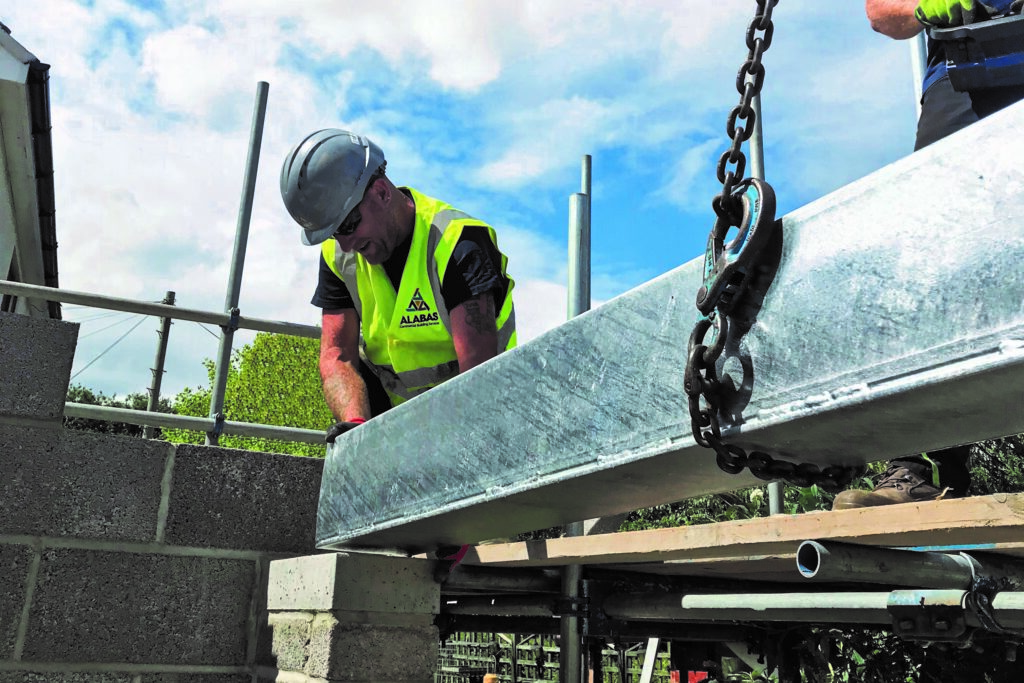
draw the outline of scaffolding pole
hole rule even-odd
[[[160,327],[158,331],[158,344],[152,374],[152,384],[149,390],[147,412],[158,412],[159,408],[160,392],[166,356],[169,333],[172,320],[169,316],[163,316],[161,320]],[[154,438],[156,430],[155,426],[145,425],[143,429],[143,437],[149,439]],[[175,292],[169,290],[162,301],[163,305],[173,306],[175,301]]]
[[[589,310],[591,302],[590,289],[590,210],[591,156],[585,155],[582,162],[581,178],[582,192],[571,195],[569,212],[568,295],[567,317],[571,319]],[[582,657],[580,621],[575,615],[566,615],[561,620],[561,645],[559,653],[559,677],[561,683],[580,683],[582,676],[581,661]],[[573,602],[579,598],[580,592],[581,566],[574,564],[563,567],[562,590],[566,599]],[[581,536],[584,532],[584,522],[578,521],[565,525],[565,536]]]
[[[64,416],[69,417],[92,419],[138,425],[150,425],[163,428],[173,428],[205,432],[210,431],[214,426],[214,419],[173,414],[126,409],[67,402],[64,407]],[[223,420],[223,433],[293,442],[324,444],[324,431]]]
[[[210,403],[210,417],[215,421],[213,430],[206,433],[206,445],[217,445],[220,433],[220,426],[224,420],[223,407],[226,384],[233,344],[233,335],[237,328],[238,308],[247,241],[257,174],[269,85],[261,80],[258,85],[250,138],[249,151],[243,183],[243,193],[238,219],[229,277],[228,291],[225,303],[225,311],[230,317],[229,323],[222,328]]]

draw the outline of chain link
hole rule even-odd
[[[759,258],[774,220],[774,193],[764,181],[743,180],[747,162],[741,146],[752,136],[755,124],[754,98],[759,95],[765,79],[762,57],[771,45],[774,29],[771,13],[779,0],[756,0],[757,10],[746,31],[747,57],[737,74],[736,87],[741,99],[727,117],[726,131],[731,144],[718,160],[716,175],[723,189],[711,202],[716,218],[709,238],[705,263],[705,280],[698,295],[698,307],[704,315],[697,322],[690,335],[684,381],[694,439],[700,446],[715,450],[717,465],[726,473],[737,474],[747,468],[757,478],[767,481],[781,480],[798,487],[818,486],[829,491],[839,491],[864,472],[862,467],[829,466],[823,469],[812,463],[799,464],[778,460],[761,451],[746,452],[742,447],[722,443],[719,416],[722,400],[722,390],[715,365],[723,353],[729,330],[728,313],[733,310],[744,290],[746,277]],[[741,235],[725,249],[724,240],[731,227],[741,228]],[[745,230],[740,226],[745,220],[749,223]]]
[[[735,225],[739,223],[738,208],[733,192],[737,183],[744,178],[746,158],[741,149],[742,143],[748,140],[753,133],[755,113],[753,107],[753,100],[760,93],[765,77],[765,70],[761,60],[764,53],[770,47],[774,31],[772,13],[779,0],[756,0],[757,10],[746,31],[747,58],[737,73],[736,88],[741,97],[739,102],[730,113],[727,120],[727,134],[732,144],[720,157],[716,171],[717,179],[722,185],[722,191],[713,201],[713,209],[720,220],[726,220]],[[733,164],[736,168],[728,169],[728,164]],[[738,126],[739,121],[746,124]]]

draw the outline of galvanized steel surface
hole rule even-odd
[[[1024,104],[1018,104],[782,218],[779,267],[750,331],[724,353],[719,372],[739,388],[727,407],[733,421],[722,432],[726,442],[820,465],[868,462],[1023,431],[1024,341],[1024,177],[1012,131],[1024,129]],[[696,446],[690,434],[682,383],[688,333],[696,318],[692,297],[703,278],[698,258],[396,408],[338,439],[328,454],[321,491],[317,536],[319,547],[394,547],[416,552],[451,543],[465,543],[753,484],[750,474],[731,476],[718,471],[712,454]]]

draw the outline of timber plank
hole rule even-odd
[[[717,563],[769,563],[774,571],[782,560],[792,559],[802,540],[830,540],[874,546],[957,550],[966,549],[1024,556],[1024,494],[996,494],[987,496],[849,510],[788,515],[683,527],[471,547],[463,561],[468,564],[499,566],[628,565],[635,570],[698,575],[731,575],[736,573]]]

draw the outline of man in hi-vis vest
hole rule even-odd
[[[319,365],[325,398],[338,423],[327,431],[327,442],[359,424],[515,346],[515,319],[512,298],[513,281],[506,273],[507,258],[499,250],[494,229],[446,203],[407,187],[396,187],[385,174],[386,162],[382,149],[366,137],[336,128],[313,132],[291,150],[282,167],[280,185],[285,207],[301,227],[303,244],[321,246],[319,282],[311,302],[322,309],[322,330]]]

